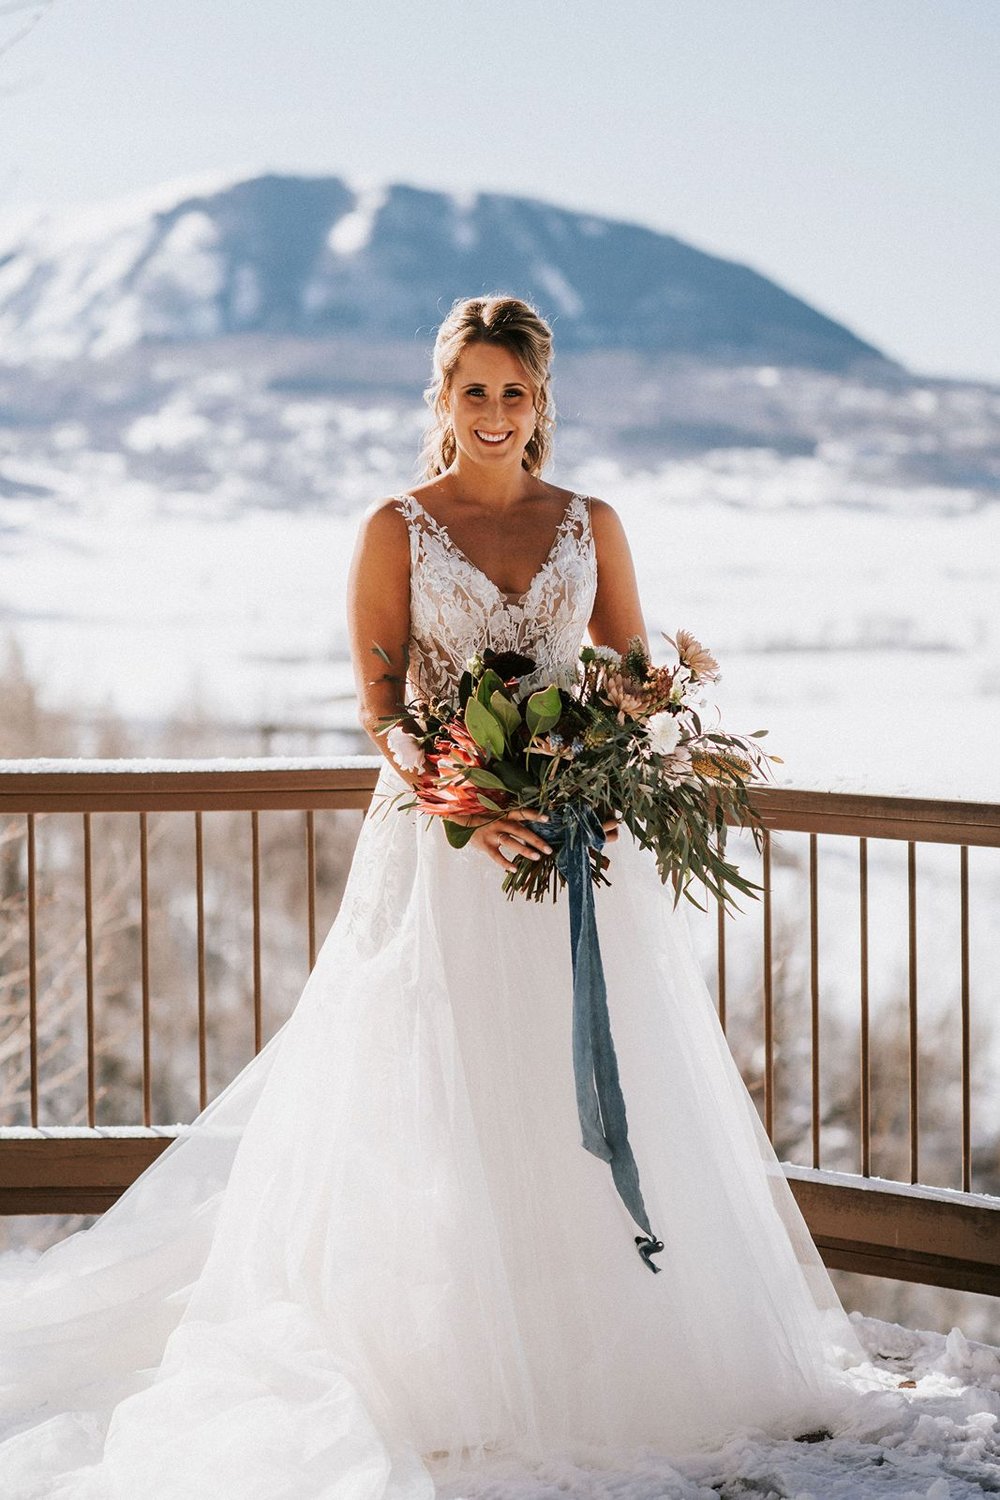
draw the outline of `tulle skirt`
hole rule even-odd
[[[386,803],[404,785],[386,764],[360,835],[341,909],[293,1014],[260,1053],[98,1221],[35,1258],[6,1265],[0,1291],[0,1494],[9,1500],[421,1500],[494,1462],[528,1466],[559,1454],[580,1463],[623,1464],[643,1450],[671,1456],[717,1445],[744,1428],[791,1436],[837,1422],[852,1397],[846,1370],[865,1359],[735,1065],[694,955],[683,910],[626,830],[609,846],[611,886],[596,891],[598,925],[629,1132],[651,1225],[665,1244],[654,1276],[634,1249],[635,1226],[616,1193],[608,1166],[581,1147],[572,1069],[568,905],[505,899],[497,867],[473,849],[450,849],[440,826]]]

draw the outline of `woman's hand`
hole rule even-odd
[[[526,820],[546,822],[548,818],[531,809],[513,808],[510,812],[477,827],[467,844],[480,850],[507,871],[515,871],[517,856],[524,856],[534,861],[551,852],[551,846],[533,830],[524,826]],[[618,839],[618,820],[613,816],[603,821],[606,843]]]
[[[553,851],[542,837],[524,825],[528,820],[546,822],[547,816],[529,808],[512,808],[509,812],[477,827],[467,844],[480,850],[507,871],[516,870],[516,856],[523,855],[535,861]]]

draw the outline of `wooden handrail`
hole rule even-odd
[[[190,810],[298,807],[365,807],[383,761],[377,756],[348,756],[335,759],[269,759],[131,762],[126,770],[114,761],[0,761],[0,812]],[[1000,847],[1000,803],[788,788],[762,783],[751,786],[752,801],[766,827],[775,829]]]
[[[382,760],[377,756],[342,757],[335,762],[218,760],[204,762],[149,760],[147,768],[134,761],[124,770],[107,761],[71,762],[62,768],[54,761],[37,762],[37,769],[17,768],[17,762],[0,761],[0,813],[128,811],[172,811],[334,808],[362,808],[368,805]]]

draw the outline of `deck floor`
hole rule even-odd
[[[716,1452],[650,1465],[641,1473],[582,1472],[565,1464],[551,1465],[530,1478],[497,1475],[438,1489],[439,1500],[653,1500],[879,1500],[965,1500],[1000,1491],[1000,1348],[967,1340],[957,1327],[948,1334],[918,1331],[855,1313],[851,1317],[882,1389],[873,1389],[864,1425],[826,1440],[799,1441],[737,1436]]]

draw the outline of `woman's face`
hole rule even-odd
[[[473,462],[520,468],[523,451],[533,435],[536,421],[533,386],[522,363],[506,347],[480,342],[469,343],[460,355],[452,378],[448,403],[458,449]]]

